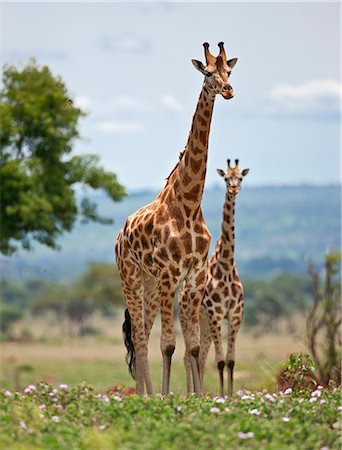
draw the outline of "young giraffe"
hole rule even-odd
[[[165,187],[153,202],[129,216],[116,241],[116,258],[128,309],[123,327],[130,371],[136,382],[137,394],[143,394],[145,385],[148,394],[153,393],[148,362],[148,342],[150,331],[159,308],[161,309],[161,349],[163,360],[163,370],[162,393],[167,394],[169,390],[171,360],[175,347],[175,339],[173,323],[173,301],[176,289],[181,280],[185,280],[187,308],[186,314],[189,319],[189,325],[185,340],[190,355],[189,360],[193,376],[195,393],[201,393],[198,364],[199,344],[199,313],[206,283],[206,261],[210,240],[210,234],[204,222],[200,206],[205,180],[209,133],[215,97],[219,93],[226,99],[232,98],[234,94],[228,78],[232,69],[236,63],[236,58],[227,61],[223,43],[219,44],[220,52],[216,59],[209,51],[209,44],[204,43],[206,67],[200,61],[192,60],[194,65],[205,77],[185,149],[180,155],[179,161],[167,179]]]
[[[239,193],[243,177],[247,175],[250,169],[245,169],[240,172],[238,165],[238,160],[235,160],[235,168],[230,167],[230,160],[227,160],[228,168],[226,174],[222,169],[217,169],[219,175],[223,177],[226,183],[226,196],[223,209],[222,230],[214,251],[208,262],[208,278],[201,310],[200,328],[201,332],[199,362],[201,381],[203,385],[203,376],[205,364],[212,340],[214,340],[216,359],[220,382],[220,395],[224,396],[224,381],[223,372],[226,363],[228,371],[228,395],[231,396],[233,392],[233,372],[235,360],[235,342],[243,316],[243,286],[239,278],[235,261],[234,251],[235,235],[234,215],[236,195]],[[225,359],[222,347],[221,327],[223,318],[228,319],[228,347]],[[185,363],[187,371],[188,392],[191,390],[191,383],[188,359],[185,355]]]

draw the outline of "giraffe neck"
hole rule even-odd
[[[181,154],[179,163],[169,177],[168,182],[172,187],[172,201],[180,202],[193,210],[198,210],[202,199],[206,172],[207,157],[208,149],[208,141],[215,97],[215,94],[208,91],[205,85],[203,85],[192,121],[192,123],[185,149]]]
[[[235,196],[230,195],[227,190],[223,211],[223,215],[221,229],[221,235],[218,241],[218,257],[222,260],[228,260],[231,267],[234,264],[235,260]]]

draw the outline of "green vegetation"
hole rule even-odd
[[[94,189],[103,189],[112,200],[121,200],[125,194],[125,190],[118,182],[115,174],[106,171],[98,165],[99,159],[97,155],[84,155],[70,156],[75,140],[79,139],[78,121],[85,114],[78,108],[74,107],[64,83],[59,76],[55,78],[47,66],[39,67],[34,60],[21,69],[11,66],[6,66],[3,71],[2,88],[0,92],[0,110],[1,218],[0,252],[7,256],[17,250],[19,243],[26,250],[32,248],[32,240],[54,249],[58,247],[57,239],[66,231],[71,231],[79,215],[85,222],[92,221],[103,223],[112,223],[111,219],[101,217],[98,213],[96,203],[86,195],[77,202],[75,191],[76,185]]]
[[[239,195],[236,207],[236,251],[239,273],[243,281],[247,278],[271,278],[281,272],[306,274],[305,258],[313,260],[315,264],[322,264],[322,255],[329,249],[341,248],[340,186],[310,186],[250,188],[245,186]],[[81,226],[76,224],[73,232],[64,234],[59,241],[62,247],[61,251],[57,253],[46,247],[35,245],[35,252],[28,254],[23,253],[13,258],[4,258],[1,267],[4,276],[18,279],[36,277],[59,280],[71,280],[81,275],[91,260],[113,263],[113,247],[115,238],[129,214],[151,201],[158,192],[130,194],[124,201],[113,203],[104,195],[98,192],[91,197],[98,205],[98,210],[102,214],[116,219],[112,227],[105,227],[95,223]],[[212,235],[211,246],[212,251],[220,231],[224,190],[211,188],[205,190],[202,204],[205,219]]]
[[[69,334],[80,334],[96,311],[106,316],[115,314],[115,307],[120,307],[125,304],[117,267],[113,264],[91,263],[85,273],[73,282],[67,283],[42,281],[35,279],[29,279],[16,282],[12,280],[1,280],[0,287],[4,306],[20,308],[23,313],[41,316],[49,312],[54,314],[59,322],[70,321]],[[283,273],[268,280],[254,280],[248,279],[244,280],[245,292],[245,309],[244,322],[247,327],[257,327],[262,331],[276,331],[282,318],[288,319],[290,328],[292,315],[305,310],[310,303],[312,289],[309,276],[293,275]],[[61,327],[61,333],[65,334],[65,328]]]
[[[311,450],[327,447],[331,450],[340,448],[340,407],[341,391],[336,389],[331,391],[319,388],[312,392],[270,394],[266,392],[241,391],[231,399],[205,397],[201,398],[191,397],[187,398],[170,395],[163,398],[157,396],[149,398],[132,396],[124,397],[118,392],[103,394],[97,392],[90,386],[85,384],[72,388],[62,383],[57,390],[44,383],[29,386],[21,393],[1,392],[0,421],[1,432],[0,445],[9,449],[93,449],[180,449],[216,449],[239,448],[279,450],[283,449],[296,450],[300,448]]]

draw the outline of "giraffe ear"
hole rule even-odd
[[[231,69],[233,69],[236,64],[238,60],[238,58],[234,58],[227,61],[228,68],[229,67]]]
[[[246,176],[248,173],[250,169],[248,168],[244,169],[243,169],[241,173],[242,176]]]
[[[221,169],[217,169],[217,173],[222,177],[226,176],[225,175],[225,172]]]
[[[206,70],[204,65],[201,61],[193,59],[192,58],[192,62],[195,68],[199,71],[204,75],[206,76],[210,76],[212,74]]]

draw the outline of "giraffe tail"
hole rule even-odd
[[[125,311],[125,319],[122,328],[124,341],[125,347],[126,345],[127,353],[125,359],[128,366],[129,372],[134,380],[136,377],[136,355],[134,345],[132,339],[132,334],[131,319],[128,308]]]

